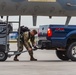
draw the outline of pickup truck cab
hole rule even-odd
[[[67,60],[71,59],[72,61],[76,61],[76,26],[74,25],[67,25],[69,26],[61,25],[41,25],[39,28],[38,37],[39,39],[38,44],[40,48],[44,49],[48,49],[53,50],[53,49],[56,50],[56,54],[59,59],[63,60]]]

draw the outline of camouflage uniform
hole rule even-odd
[[[34,36],[31,36],[30,32],[24,32],[22,36],[20,36],[20,44],[19,44],[17,39],[17,43],[19,47],[18,51],[20,52],[23,51],[23,46],[25,46],[25,47],[28,51],[30,55],[34,53],[33,52],[28,50],[28,48],[32,48],[30,42],[31,42],[33,46],[35,42],[35,40],[34,42],[35,38]],[[20,54],[19,53],[19,55],[20,55]]]
[[[28,51],[28,52],[30,56],[30,60],[32,61],[36,61],[38,60],[34,58],[33,55],[32,47],[30,43],[30,42],[32,43],[33,47],[35,43],[35,39],[34,35],[37,34],[36,30],[34,30],[30,32],[24,32],[20,37],[20,41],[19,39],[18,37],[17,43],[19,48],[18,49],[19,52],[22,52],[23,50],[23,46],[25,46]],[[16,56],[15,54],[14,61],[20,61],[16,58],[21,54],[17,54]],[[19,45],[18,39],[20,42],[20,43]],[[29,43],[29,39],[30,41]]]

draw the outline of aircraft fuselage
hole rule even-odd
[[[40,15],[45,16],[76,16],[76,0],[47,0],[49,1],[45,0],[41,0],[43,1],[37,0],[0,0],[0,15],[37,15],[42,16]],[[69,3],[73,5],[68,5]]]

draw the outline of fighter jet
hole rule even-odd
[[[71,16],[76,16],[76,0],[0,0],[0,14],[2,18],[2,16],[6,16],[9,15],[7,16],[14,15],[32,15],[33,17],[33,22],[35,26],[36,24],[36,20],[37,16],[49,16],[51,18],[53,16],[67,16],[67,19],[65,24],[68,24],[71,18]]]

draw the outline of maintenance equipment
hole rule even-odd
[[[12,28],[11,24],[9,23],[4,22],[0,22],[0,61],[5,61],[7,59],[9,50],[9,42],[8,44],[9,37],[9,33],[11,33],[13,29]]]
[[[12,25],[13,25],[13,23],[18,23],[19,24],[19,27],[18,27],[19,29],[18,29],[18,36],[19,36],[18,43],[19,43],[18,48],[19,49],[19,45],[20,45],[20,23],[21,23],[21,16],[19,16],[19,21],[8,21],[9,20],[8,18],[9,18],[9,16],[6,17],[6,22],[0,22],[0,61],[5,61],[7,59],[7,57],[10,57],[14,55],[20,54],[28,51],[27,50],[21,52],[18,52],[18,51],[10,51],[10,49],[9,49],[9,35],[13,31],[13,28]],[[33,49],[34,51],[37,50],[37,49]],[[39,49],[39,48],[38,49]]]

